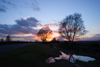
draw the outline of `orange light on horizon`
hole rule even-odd
[[[47,42],[49,42],[53,40],[53,38],[56,38],[60,36],[61,35],[57,32],[54,32],[53,30],[52,34],[48,35],[48,37],[46,39]],[[36,37],[38,38],[39,41],[40,39],[40,37]]]
[[[52,38],[60,36],[61,35],[57,32],[53,32],[53,35],[51,36]]]
[[[60,36],[61,35],[57,32],[52,32],[52,36],[48,38],[47,39],[48,42],[52,41],[54,37],[55,38]]]
[[[19,32],[18,33],[18,34],[25,35],[25,33]]]
[[[49,38],[45,39],[47,40],[47,42],[53,41],[51,40],[54,38]]]

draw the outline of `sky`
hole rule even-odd
[[[59,25],[58,27],[59,22],[60,22],[67,16],[76,13],[78,13],[82,15],[82,19],[84,22],[85,27],[89,32],[84,36],[79,39],[82,40],[100,40],[100,8],[100,0],[0,0],[0,38],[5,38],[9,33],[11,36],[12,40],[32,41],[38,40],[38,38],[36,36],[37,32],[44,26],[49,26],[52,31],[53,29],[53,37],[59,37],[58,31]]]

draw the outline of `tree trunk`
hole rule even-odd
[[[74,40],[76,31],[75,31],[73,36],[72,43]]]

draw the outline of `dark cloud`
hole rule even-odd
[[[6,12],[6,10],[2,8],[0,8],[0,12]]]
[[[0,12],[6,12],[7,7],[3,5],[0,5]]]
[[[33,17],[28,18],[19,20],[15,20],[18,25],[25,26],[30,27],[28,26],[35,27],[40,23],[38,23],[39,21]]]
[[[0,24],[0,33],[9,34],[21,34],[19,33],[27,34],[31,33],[32,34],[36,34],[37,32],[38,31],[33,28],[36,27],[39,25],[39,21],[33,17],[30,17],[30,18],[18,20],[14,20],[16,21],[16,24],[12,25],[2,24]]]

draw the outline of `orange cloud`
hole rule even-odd
[[[97,30],[99,30],[99,28],[94,29]]]
[[[98,30],[100,30],[100,28],[96,28],[92,27],[91,29]]]
[[[12,38],[12,40],[21,40],[25,41],[25,39],[23,38]]]
[[[56,37],[55,38],[60,36],[61,35],[57,32],[59,31],[53,31],[53,32],[52,38]]]
[[[50,24],[42,25],[42,27],[46,27],[55,26],[59,26],[59,24],[55,23]]]
[[[18,34],[25,35],[25,33],[19,32],[18,33]]]

